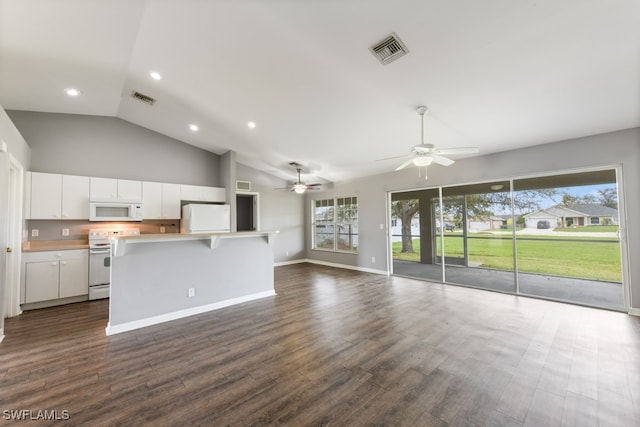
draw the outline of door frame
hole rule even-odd
[[[5,253],[6,259],[4,313],[6,317],[13,317],[21,314],[20,298],[21,249],[22,243],[24,179],[24,168],[12,154],[8,153],[9,165],[7,220],[7,226],[6,231],[8,248],[12,248],[11,256]]]

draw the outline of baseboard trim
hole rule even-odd
[[[112,326],[109,323],[105,329],[107,336],[130,331],[141,328],[183,318],[243,303],[276,295],[275,291],[270,290],[227,300],[190,308],[134,321]]]
[[[310,259],[306,259],[305,262],[321,265],[339,268],[354,270],[364,272],[389,276],[391,274],[384,270],[375,269],[357,266],[322,261]]]
[[[296,260],[291,260],[279,262],[274,263],[274,267],[284,266],[289,265],[298,264],[307,262],[307,260],[305,259],[298,259]]]
[[[630,315],[636,316],[640,316],[640,308],[631,308],[630,306],[628,313]]]

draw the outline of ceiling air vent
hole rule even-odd
[[[391,34],[379,42],[369,48],[369,49],[380,62],[385,65],[390,63],[403,56],[409,52],[404,44],[395,33],[391,33]]]
[[[155,99],[149,96],[148,96],[136,91],[131,92],[131,97],[137,100],[147,104],[151,106],[153,106],[156,101]]]

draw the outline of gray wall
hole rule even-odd
[[[2,338],[4,327],[5,309],[4,302],[5,286],[6,258],[3,249],[9,246],[6,226],[7,222],[8,204],[9,155],[13,156],[26,170],[29,166],[30,154],[30,149],[20,133],[11,121],[4,109],[0,106],[0,142],[5,142],[7,145],[7,153],[0,153],[0,248],[2,248],[2,256],[0,256],[0,338]]]
[[[6,112],[31,148],[31,171],[89,176],[213,186],[220,186],[219,167],[219,156],[212,153],[130,123],[115,117],[93,116],[19,111],[12,110]]]
[[[287,186],[287,182],[278,178],[245,165],[238,163],[236,175],[238,180],[248,181],[252,182],[252,192],[258,192],[260,204],[260,231],[270,231],[277,230],[281,231],[276,239],[274,249],[275,262],[282,262],[305,259],[306,255],[304,215],[305,198],[295,193],[279,189]]]
[[[359,228],[360,250],[358,255],[324,252],[311,249],[310,244],[306,245],[306,258],[314,260],[343,264],[365,268],[388,270],[387,243],[386,200],[388,191],[415,189],[486,181],[586,168],[621,165],[623,170],[622,177],[624,207],[626,212],[629,274],[628,281],[631,288],[631,308],[640,309],[640,264],[632,261],[640,258],[640,221],[640,193],[637,188],[640,177],[640,127],[621,131],[575,139],[461,160],[446,168],[437,166],[429,168],[429,179],[419,178],[415,168],[363,178],[339,185],[328,191],[308,196],[309,199],[356,195],[359,203]],[[310,222],[307,221],[305,236],[311,236]],[[379,224],[385,224],[385,230],[380,230]],[[376,264],[371,261],[372,257],[376,258]],[[309,207],[306,214],[310,218]]]

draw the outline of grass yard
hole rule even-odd
[[[567,237],[545,238],[517,238],[518,271],[569,277],[616,282],[622,282],[621,271],[620,246],[616,239],[588,237],[588,241],[567,241]],[[475,266],[506,270],[513,270],[513,252],[511,239],[486,235],[482,237],[472,237],[468,239],[470,264]],[[447,257],[464,257],[463,238],[459,235],[445,235],[445,253]],[[419,262],[420,254],[420,239],[413,239],[414,254],[400,253],[402,243],[398,242],[393,243],[393,258]],[[438,255],[441,255],[440,238],[438,237]]]

